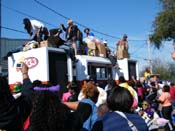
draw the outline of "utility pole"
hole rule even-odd
[[[152,74],[153,73],[152,70],[152,61],[151,56],[152,58],[151,53],[151,44],[149,39],[149,37],[147,41],[148,49],[148,57],[150,68],[150,73]]]

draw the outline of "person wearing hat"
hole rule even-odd
[[[71,44],[74,50],[75,55],[80,54],[81,54],[80,45],[82,37],[82,34],[78,27],[78,26],[73,24],[73,20],[71,19],[70,18],[67,22],[68,26],[66,29],[62,23],[61,26],[66,33],[66,41]]]
[[[116,43],[117,49],[117,57],[118,59],[129,58],[128,49],[128,43],[127,38],[128,38],[126,34],[124,34],[122,39],[121,39]]]

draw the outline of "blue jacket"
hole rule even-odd
[[[94,125],[92,131],[131,131],[131,129],[128,124],[126,119],[121,116],[118,114],[114,112],[109,112],[105,114],[97,120],[97,121]],[[148,131],[147,125],[146,124],[142,118],[137,114],[128,113],[124,113],[129,120],[135,125],[138,130],[139,131]]]
[[[91,130],[94,124],[98,117],[97,112],[97,108],[95,104],[92,100],[88,99],[84,99],[79,102],[81,102],[90,104],[92,108],[92,112],[88,119],[84,122],[83,127],[84,128],[88,130],[89,131]]]

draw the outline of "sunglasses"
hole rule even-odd
[[[150,106],[148,104],[144,104],[144,103],[141,105],[148,106]]]

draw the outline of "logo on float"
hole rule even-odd
[[[37,58],[33,57],[29,57],[24,59],[24,63],[28,66],[29,69],[33,68],[37,66],[39,61],[38,60]]]

